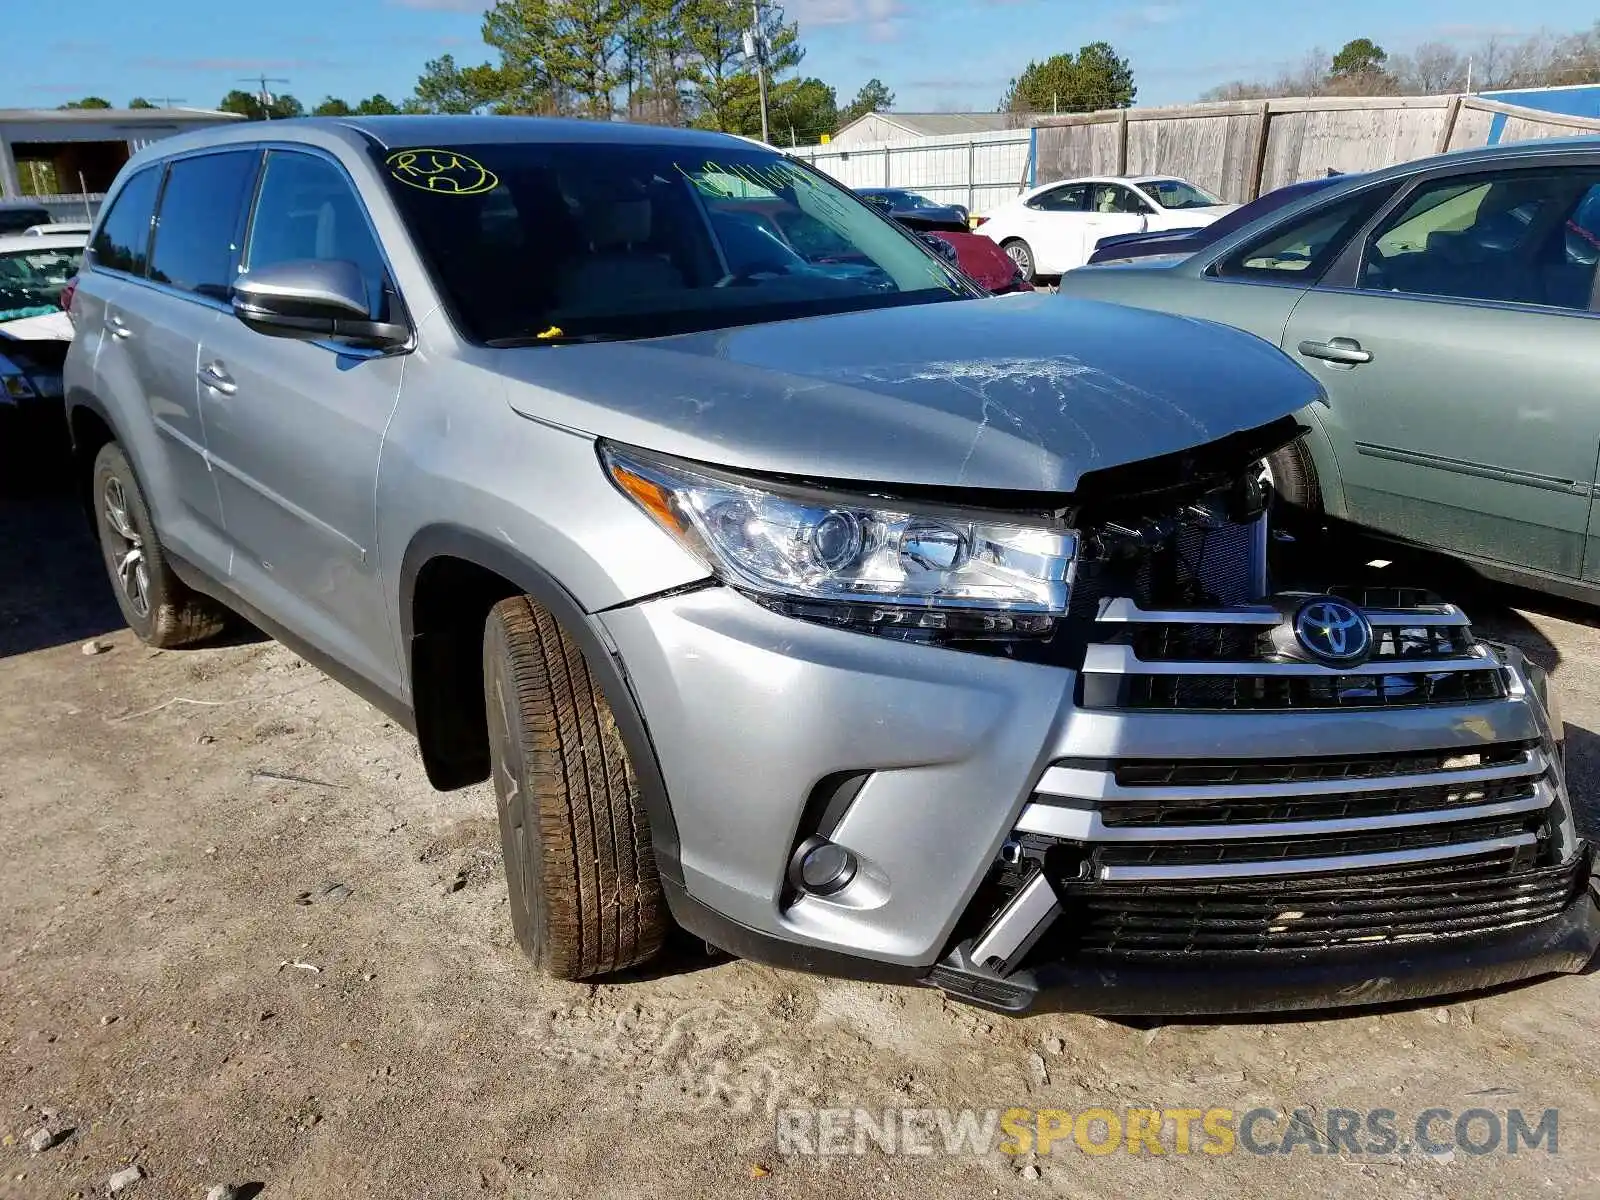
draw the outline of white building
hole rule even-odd
[[[245,119],[233,114],[197,109],[163,108],[155,109],[0,109],[0,199],[16,200],[24,197],[24,178],[28,183],[26,195],[64,213],[98,201],[131,154],[153,141],[203,126]]]
[[[1017,119],[1011,114],[995,112],[973,113],[928,113],[872,112],[863,115],[841,128],[831,139],[831,144],[845,148],[876,145],[924,136],[972,134],[998,131],[1008,129]]]

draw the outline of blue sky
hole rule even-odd
[[[1271,76],[1319,46],[1332,50],[1350,38],[1369,35],[1394,53],[1435,38],[1470,47],[1492,34],[1518,38],[1544,29],[1565,32],[1587,27],[1598,16],[1593,0],[1548,0],[1524,8],[1498,0],[1350,0],[1318,5],[1289,0],[786,0],[788,14],[799,19],[808,54],[803,69],[836,86],[844,103],[869,76],[882,77],[903,109],[994,109],[1009,79],[1034,58],[1103,38],[1132,60],[1141,104],[1180,103],[1229,78]],[[49,107],[92,92],[121,105],[136,94],[209,108],[248,75],[278,76],[308,106],[330,93],[353,100],[379,90],[396,100],[408,93],[424,61],[447,51],[464,63],[488,57],[477,30],[487,0],[73,0],[0,0],[6,9],[5,38],[12,51],[0,80],[0,107]]]

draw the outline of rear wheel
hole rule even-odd
[[[1031,281],[1035,278],[1035,264],[1031,249],[1027,243],[1020,239],[1010,239],[1002,243],[1002,248],[1017,266],[1024,279]]]
[[[96,525],[102,552],[117,602],[128,625],[144,643],[161,649],[193,645],[221,633],[226,624],[227,611],[213,600],[190,589],[173,573],[157,537],[145,498],[121,446],[113,442],[102,447],[95,459],[92,488]]]
[[[636,777],[610,708],[579,649],[549,612],[524,595],[497,603],[487,619],[483,642],[483,662],[493,781],[496,791],[513,929],[518,943],[542,970],[557,978],[576,979],[617,971],[643,962],[657,954],[669,924],[654,860],[649,828]]]

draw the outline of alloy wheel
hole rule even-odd
[[[150,614],[150,582],[143,540],[130,518],[126,496],[121,481],[114,476],[106,480],[103,492],[103,511],[106,528],[121,542],[121,548],[112,548],[113,568],[130,606],[141,618]]]

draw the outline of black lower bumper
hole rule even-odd
[[[1600,904],[1593,882],[1557,917],[1494,935],[1304,955],[1279,954],[1241,965],[1222,965],[1214,960],[1187,962],[1181,956],[1150,966],[1058,962],[1002,978],[941,963],[929,968],[891,964],[787,941],[732,922],[689,897],[678,884],[665,889],[674,918],[692,933],[731,953],[780,967],[849,978],[939,987],[953,998],[1009,1014],[1066,1010],[1110,1016],[1195,1016],[1281,1012],[1375,1005],[1471,992],[1540,977],[1584,971],[1600,950]]]
[[[1303,955],[1284,954],[1245,964],[1225,965],[1216,961],[1184,962],[1180,956],[1152,966],[1055,963],[1000,979],[939,964],[926,981],[963,1000],[1005,1012],[1076,1011],[1105,1015],[1192,1016],[1292,1011],[1375,1005],[1476,991],[1543,976],[1584,971],[1600,949],[1600,906],[1592,890],[1587,889],[1557,917],[1495,935]]]

